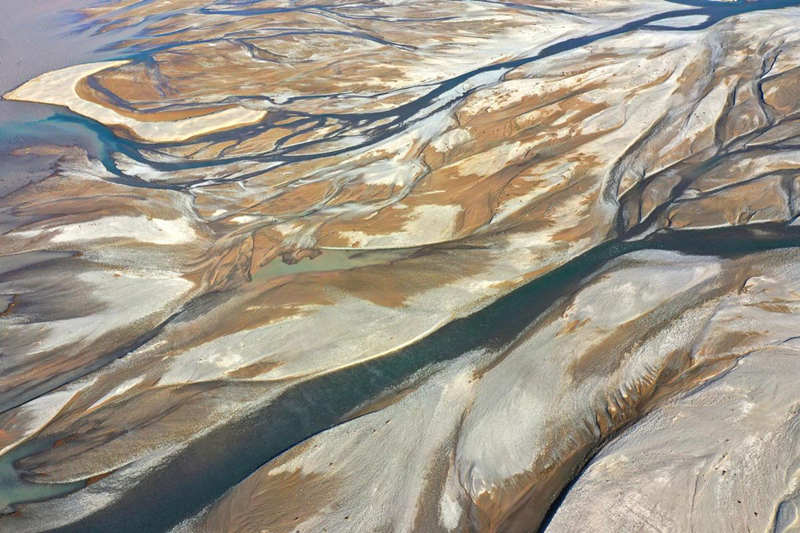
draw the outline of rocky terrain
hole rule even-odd
[[[0,531],[302,532],[367,531],[613,532],[628,531],[800,531],[800,118],[800,1],[597,1],[410,0],[318,3],[300,1],[114,0],[73,11],[71,25],[107,40],[104,59],[54,68],[6,92],[4,101],[46,104],[55,113],[12,142],[0,135],[0,157],[23,170],[0,179],[0,484]]]

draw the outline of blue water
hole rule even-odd
[[[88,26],[76,10],[99,2],[91,0],[0,0],[0,94],[4,94],[39,74],[71,65],[113,59],[129,52],[125,49],[113,49],[112,45],[135,34],[140,28],[131,28],[120,32],[98,33]],[[11,155],[15,150],[34,145],[80,146],[92,156],[110,162],[109,150],[113,143],[112,137],[93,127],[91,123],[55,106],[0,100],[0,196],[4,196],[28,184],[44,178],[49,173],[53,157],[19,156]]]

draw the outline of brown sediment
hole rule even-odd
[[[86,479],[86,485],[88,486],[100,481],[110,475],[113,474],[113,470],[109,472],[103,473],[92,476]]]
[[[227,372],[229,376],[237,379],[241,378],[245,379],[252,378],[265,374],[278,367],[281,366],[281,363],[272,361],[262,361]]]
[[[761,89],[764,95],[764,100],[766,104],[780,113],[785,116],[791,115],[797,112],[800,107],[800,89],[797,88],[800,84],[800,68],[795,68],[771,77],[762,82]]]
[[[317,513],[322,512],[335,501],[338,488],[343,482],[343,474],[335,472],[305,472],[299,469],[289,471],[261,473],[236,487],[235,493],[251,493],[245,500],[257,499],[260,503],[260,510],[254,514],[246,505],[240,510],[236,499],[226,501],[212,507],[203,518],[201,530],[210,532],[222,529],[232,529],[243,532],[257,532],[262,530],[264,521],[268,520],[272,531],[289,533],[297,531],[303,521]],[[284,458],[287,462],[291,460],[292,456],[303,452],[308,445],[299,444]]]
[[[410,394],[418,387],[415,385],[410,385],[399,390],[395,390],[383,395],[375,401],[372,401],[350,413],[348,417],[353,419],[373,413],[378,412],[389,406],[393,405],[400,401],[409,394]],[[386,419],[386,423],[390,423],[390,419]]]
[[[275,148],[277,141],[291,134],[294,130],[287,128],[273,127],[255,136],[238,141],[233,145],[225,149],[225,156],[232,156],[248,154],[255,154],[268,152]]]
[[[0,317],[4,317],[9,315],[12,313],[18,302],[18,295],[14,293],[11,297],[10,301],[5,309],[0,313]]]
[[[105,95],[91,87],[89,83],[90,77],[86,77],[76,84],[75,91],[80,98],[113,109],[118,114],[144,122],[166,122],[207,115],[216,112],[235,107],[235,103],[224,105],[153,112],[140,112],[132,111],[116,105]],[[113,94],[120,92],[119,88],[111,87],[107,89]],[[131,81],[134,87],[139,88],[143,86],[141,82]],[[157,93],[153,98],[158,98]]]

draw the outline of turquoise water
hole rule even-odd
[[[111,50],[109,45],[133,35],[139,28],[128,29],[122,32],[97,33],[83,26],[82,18],[74,11],[99,2],[84,0],[1,0],[0,5],[0,94],[4,94],[30,79],[42,73],[76,64],[111,59],[119,56],[125,50]],[[109,138],[103,138],[103,132],[93,129],[89,121],[76,119],[74,115],[60,107],[0,99],[0,196],[4,196],[28,184],[47,177],[53,157],[29,156],[21,157],[12,155],[15,150],[27,146],[44,144],[82,147],[92,156],[108,161]]]
[[[19,502],[41,501],[53,498],[72,492],[86,486],[84,481],[71,483],[57,484],[50,484],[32,483],[25,480],[14,468],[14,462],[23,457],[37,453],[50,447],[52,443],[47,441],[33,440],[16,447],[16,448],[0,457],[0,514],[14,511],[13,504]]]

